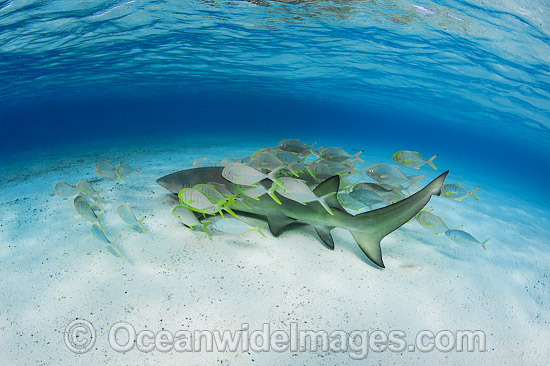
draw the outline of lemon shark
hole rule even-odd
[[[367,257],[378,266],[384,268],[380,243],[383,238],[413,218],[429,201],[432,195],[440,195],[443,183],[449,172],[449,170],[435,179],[425,187],[416,193],[398,202],[382,208],[356,215],[351,215],[341,206],[336,197],[340,187],[340,177],[336,175],[320,183],[313,191],[317,196],[321,197],[333,192],[336,193],[326,201],[332,209],[334,215],[329,214],[318,201],[304,204],[288,199],[275,192],[281,204],[276,202],[266,194],[256,199],[244,196],[242,201],[229,207],[234,211],[258,216],[267,220],[270,231],[274,236],[278,236],[287,226],[296,223],[304,223],[312,225],[315,229],[324,245],[330,249],[334,249],[334,242],[330,232],[333,228],[337,227],[349,230],[359,246]],[[224,184],[229,191],[239,194],[234,188],[232,183],[223,178],[222,173],[223,167],[204,167],[184,170],[170,174],[158,179],[157,183],[176,195],[184,188],[190,188],[199,183],[215,183]],[[270,180],[265,180],[260,183],[266,186],[271,184]]]

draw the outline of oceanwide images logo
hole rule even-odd
[[[351,359],[365,359],[369,351],[376,352],[388,351],[393,352],[430,352],[434,350],[442,352],[457,351],[477,352],[486,350],[485,335],[483,331],[454,331],[443,330],[436,333],[426,330],[417,333],[414,343],[407,344],[405,332],[398,330],[386,332],[379,330],[370,331],[356,330],[349,332],[338,330],[328,332],[324,330],[299,330],[299,324],[294,322],[285,330],[272,330],[270,323],[264,323],[260,329],[251,330],[248,323],[242,324],[241,329],[233,331],[225,330],[180,330],[173,332],[166,330],[156,332],[147,329],[138,331],[128,322],[119,322],[110,327],[107,337],[109,345],[114,351],[124,353],[136,350],[146,353],[155,351],[162,352],[308,352],[347,352]],[[90,351],[94,346],[96,339],[96,333],[90,322],[80,319],[70,322],[65,331],[65,343],[72,352],[83,353]]]

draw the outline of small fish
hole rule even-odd
[[[101,197],[96,196],[92,196],[88,194],[79,193],[79,199],[83,198],[92,209],[92,210],[97,211],[101,211],[103,214],[105,211],[101,205],[102,200],[104,199]]]
[[[488,239],[483,242],[480,242],[467,232],[460,230],[449,230],[444,233],[448,237],[454,242],[461,245],[468,247],[474,247],[480,245],[487,251],[486,244],[491,238]]]
[[[224,166],[237,162],[237,159],[233,158],[225,158],[221,160],[220,163],[221,166]]]
[[[276,192],[289,199],[300,203],[305,204],[309,202],[319,202],[323,207],[329,214],[334,215],[331,209],[327,204],[326,199],[335,194],[335,191],[321,197],[319,197],[301,180],[293,178],[287,177],[281,177],[280,180],[284,188],[277,187]]]
[[[352,155],[346,151],[341,147],[329,147],[321,150],[321,157],[326,160],[341,163],[347,162],[353,160],[353,161],[358,160],[364,162],[359,156],[365,150],[362,150],[353,155]]]
[[[112,163],[108,160],[97,163],[97,164],[94,171],[98,175],[106,179],[111,181],[115,181],[117,178],[117,170],[120,166],[120,162],[115,169]]]
[[[308,186],[312,187],[317,186],[320,182],[321,184],[321,180],[316,179],[313,173],[308,170],[309,171],[299,171],[297,172],[298,176],[296,178],[301,180],[305,182]]]
[[[73,186],[64,181],[55,184],[54,189],[55,193],[61,197],[66,198],[71,196],[77,191],[75,186]]]
[[[419,189],[418,181],[426,175],[420,176],[413,176],[409,177],[402,172],[397,166],[386,164],[376,164],[368,168],[366,168],[365,172],[367,175],[381,184],[386,184],[392,186],[398,186],[407,183],[411,186],[415,187]]]
[[[479,198],[475,195],[476,191],[480,188],[479,186],[470,192],[463,187],[462,187],[460,183],[444,183],[441,190],[441,196],[447,198],[454,199],[459,201],[469,196],[471,196],[479,202]]]
[[[117,174],[121,181],[123,181],[127,179],[133,172],[138,173],[136,174],[140,175],[142,174],[138,171],[139,165],[138,165],[134,168],[132,168],[126,163],[122,165],[121,162],[117,167],[116,172],[117,170]]]
[[[208,182],[207,184],[212,186],[215,188],[225,197],[231,196],[235,194],[235,192],[230,191],[230,188],[233,188],[231,187],[229,187],[225,184],[217,182]]]
[[[350,194],[346,193],[338,193],[337,198],[339,203],[346,209],[352,210],[355,211],[363,210],[368,207],[367,206],[361,202],[353,198]]]
[[[257,152],[252,155],[251,159],[251,163],[255,166],[262,169],[266,169],[270,171],[275,170],[284,164],[277,156],[270,153],[264,152]]]
[[[317,150],[312,149],[318,143],[316,142],[309,146],[297,139],[284,139],[278,144],[278,148],[283,151],[291,152],[296,153],[304,157],[313,154],[318,157],[320,157],[320,151],[323,147]]]
[[[207,222],[201,223],[197,218],[193,212],[184,206],[176,206],[172,211],[173,215],[181,222],[185,225],[192,229],[196,226],[201,226],[206,233],[208,237],[210,237],[209,233],[206,228],[212,222]]]
[[[232,218],[227,219],[221,219],[214,222],[212,226],[216,230],[232,234],[240,234],[245,233],[252,230],[256,230],[265,238],[265,234],[260,229],[267,223],[263,223],[256,227],[252,227],[252,226],[240,220]]]
[[[279,166],[277,169],[273,170],[268,174],[263,173],[257,170],[250,166],[240,163],[235,163],[226,166],[222,172],[222,176],[229,181],[233,183],[244,185],[251,186],[261,181],[266,178],[272,180],[276,184],[282,187],[281,183],[278,181],[277,176],[278,173],[283,166]]]
[[[441,233],[448,232],[449,228],[445,223],[442,218],[432,213],[427,210],[423,210],[418,213],[415,217],[417,222],[423,227],[427,230],[437,235]]]
[[[351,197],[360,202],[368,206],[372,209],[374,205],[386,202],[382,197],[375,192],[371,190],[361,189],[358,190],[354,189],[350,194]]]
[[[259,184],[254,186],[247,186],[235,184],[235,189],[245,196],[258,200],[262,195],[267,194],[274,200],[279,204],[281,204],[280,200],[277,197],[274,193],[276,189],[277,185],[273,185],[267,190],[263,185]]]
[[[283,163],[287,165],[292,164],[303,161],[301,157],[296,153],[285,151],[278,151],[277,156]]]
[[[87,195],[91,197],[96,201],[100,201],[102,199],[101,198],[100,194],[101,190],[97,191],[94,189],[90,183],[85,181],[79,180],[79,181],[76,185],[76,187],[81,194],[83,195]]]
[[[353,190],[358,190],[363,189],[370,190],[376,193],[380,196],[387,200],[389,197],[392,200],[403,198],[401,192],[395,187],[391,186],[387,186],[381,185],[377,183],[367,182],[361,182],[353,185]]]
[[[118,248],[117,249],[116,243],[118,242],[119,238],[119,237],[115,238],[112,242],[107,238],[102,228],[93,223],[91,231],[94,237],[98,240],[106,244],[105,247],[110,253],[116,257],[124,258],[124,256]]]
[[[103,227],[101,223],[101,219],[103,215],[103,213],[98,216],[96,214],[89,204],[84,196],[78,195],[74,200],[74,204],[76,212],[83,217],[88,220],[92,222],[97,222],[102,229]]]
[[[307,167],[308,171],[315,179],[318,183],[319,183],[335,175],[331,168],[324,164],[320,163],[310,163]]]
[[[197,190],[190,188],[183,188],[178,195],[181,204],[195,211],[205,214],[214,215],[217,211],[223,217],[222,209],[226,211],[232,215],[236,216],[236,214],[229,208],[233,203],[235,199],[224,200],[219,202],[213,202],[203,193]]]
[[[236,197],[236,195],[232,195],[226,196],[219,191],[216,187],[210,184],[198,184],[192,187],[192,188],[203,193],[211,202],[219,202],[228,201]]]
[[[138,220],[135,216],[132,210],[129,206],[125,205],[120,205],[117,210],[119,216],[128,224],[133,228],[137,225],[144,233],[148,233],[147,232],[143,225],[143,221],[144,221],[146,217],[145,216]]]
[[[322,160],[317,163],[321,164],[326,166],[330,168],[334,175],[337,175],[335,174],[346,176],[352,174],[359,176],[357,171],[356,168],[359,164],[360,163],[352,164],[344,163],[327,160]]]
[[[250,165],[251,163],[251,158],[249,157],[244,157],[246,158],[241,158],[236,160],[235,163],[239,163],[247,165]]]
[[[200,159],[196,159],[193,164],[194,167],[206,167],[215,166],[220,163],[220,161],[213,163],[207,158],[198,158]]]
[[[399,151],[392,156],[393,160],[402,165],[413,168],[418,169],[427,163],[434,169],[437,170],[437,167],[433,164],[433,160],[438,156],[438,154],[434,155],[434,156],[427,160],[421,156],[418,152],[412,151]]]
[[[277,156],[281,151],[280,149],[276,148],[264,148],[257,150],[256,153],[268,153]]]

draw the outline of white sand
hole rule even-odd
[[[171,172],[190,167],[194,158],[207,157],[214,161],[229,156],[239,157],[248,155],[266,143],[203,146],[174,141],[169,144],[134,148],[85,147],[77,151],[44,152],[39,159],[3,164],[0,173],[2,177],[0,232],[0,295],[0,365],[61,365],[86,364],[179,365],[183,364],[278,365],[318,364],[327,365],[354,363],[346,352],[257,352],[143,353],[136,349],[122,355],[109,348],[108,329],[119,320],[129,322],[138,330],[238,330],[247,322],[252,332],[268,322],[273,330],[288,330],[291,322],[296,322],[302,330],[404,330],[407,342],[413,344],[416,333],[422,330],[484,330],[487,338],[487,352],[370,352],[366,359],[383,364],[516,365],[550,364],[549,211],[486,187],[498,187],[498,181],[471,182],[470,178],[451,175],[448,181],[462,181],[468,186],[479,184],[481,203],[469,198],[461,202],[433,197],[431,204],[450,226],[461,226],[481,241],[491,236],[487,253],[480,248],[463,248],[451,242],[443,235],[435,236],[413,221],[384,239],[382,247],[387,270],[379,270],[370,265],[348,232],[338,229],[333,231],[337,248],[332,252],[323,247],[311,228],[293,229],[276,238],[263,238],[256,232],[233,236],[216,232],[210,241],[203,232],[186,229],[170,215],[175,200],[154,180]],[[140,165],[143,176],[133,175],[126,183],[101,181],[94,184],[104,192],[107,213],[104,224],[110,237],[121,236],[120,246],[128,260],[121,260],[108,253],[90,233],[90,224],[75,214],[72,199],[62,199],[52,193],[54,184],[62,179],[74,184],[80,179],[95,179],[94,164],[106,158]],[[66,325],[76,317],[89,320],[98,332],[94,349],[83,355],[74,354],[65,346],[63,335]],[[139,216],[146,215],[147,236],[131,229],[115,215],[118,204],[129,204]],[[433,178],[437,172],[424,169]]]

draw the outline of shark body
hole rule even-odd
[[[334,249],[334,241],[329,231],[336,227],[349,230],[366,256],[379,267],[385,268],[382,257],[380,242],[383,238],[413,218],[429,201],[432,195],[440,195],[442,185],[449,172],[449,170],[435,179],[420,191],[398,202],[382,208],[357,215],[351,215],[342,208],[334,194],[328,201],[334,215],[330,215],[317,201],[304,204],[288,199],[276,193],[281,203],[276,203],[269,195],[264,195],[256,199],[244,197],[242,202],[231,206],[232,210],[266,218],[272,235],[277,236],[289,225],[297,222],[310,224],[315,228],[323,244],[330,249]],[[176,195],[184,188],[191,188],[198,183],[220,183],[225,185],[228,190],[238,193],[233,189],[233,184],[222,177],[223,167],[205,167],[184,170],[170,174],[158,179],[157,183]],[[314,190],[315,194],[320,197],[339,190],[340,180],[339,176],[334,176],[319,184]],[[270,181],[261,183],[270,185]]]

